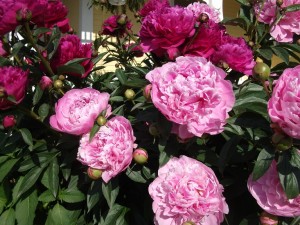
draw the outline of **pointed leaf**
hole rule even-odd
[[[266,149],[262,149],[260,153],[255,164],[253,171],[253,180],[257,180],[258,179],[262,176],[264,175],[264,174],[269,168],[274,158],[274,153]]]
[[[24,142],[30,146],[34,145],[33,144],[31,132],[26,128],[23,128],[18,130],[20,131],[23,138]]]
[[[112,208],[117,197],[119,192],[119,187],[116,181],[115,180],[111,180],[111,181],[107,183],[107,184],[103,182],[102,185],[102,192],[110,208]]]
[[[12,159],[8,160],[2,164],[0,166],[0,182],[2,182],[5,177],[12,171],[12,169],[14,166],[19,160],[20,159]]]
[[[49,184],[49,188],[51,191],[54,197],[56,197],[58,192],[59,182],[59,166],[56,158],[54,158],[52,162],[50,162],[49,166],[46,172],[48,175],[49,181],[48,179]]]
[[[15,225],[15,212],[13,208],[10,208],[4,212],[0,217],[0,225]]]
[[[46,225],[74,225],[75,223],[75,221],[72,221],[71,217],[70,219],[70,211],[66,210],[64,207],[57,203],[51,211],[50,209],[50,211],[47,218]]]
[[[18,225],[32,225],[34,220],[36,207],[37,207],[38,200],[37,196],[37,192],[35,189],[31,194],[24,199],[20,201],[16,204],[16,210],[15,212]]]
[[[95,124],[94,125],[91,130],[90,133],[89,138],[89,142],[91,142],[93,138],[99,130],[100,128],[100,127],[97,123]]]
[[[72,203],[81,202],[85,200],[85,196],[81,191],[77,190],[64,190],[59,193],[59,199],[60,199],[68,203]]]

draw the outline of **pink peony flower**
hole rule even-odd
[[[168,49],[172,49],[172,53],[176,51],[186,40],[188,38],[193,36],[195,32],[194,26],[196,22],[192,11],[176,6],[178,7],[167,7],[151,12],[142,22],[142,26],[139,34],[141,41],[141,45],[145,52],[153,51],[157,55],[161,57],[165,54],[167,54]],[[169,58],[173,58],[172,54]]]
[[[44,15],[47,8],[48,0],[17,0],[19,1],[13,0],[1,0],[0,3],[0,36],[1,36],[15,29],[20,23],[18,22],[16,17],[18,12],[19,13],[29,11],[31,12],[32,16],[31,22],[32,21],[38,23],[42,21],[43,21]]]
[[[16,122],[16,120],[14,116],[15,115],[8,115],[4,117],[2,123],[3,127],[5,128],[9,128],[15,126]]]
[[[20,68],[9,66],[7,67],[0,67],[0,87],[2,90],[3,94],[8,95],[13,97],[16,103],[17,104],[21,102],[25,96],[28,77],[29,71],[24,71]],[[14,105],[16,104],[10,101],[7,101],[5,97],[1,97],[3,98],[0,98],[0,110],[8,109],[9,108]]]
[[[172,125],[171,133],[176,134],[179,139],[181,143],[183,143],[187,140],[195,136],[193,135],[195,134],[190,133],[188,130],[187,125],[182,125],[174,123]]]
[[[212,22],[219,23],[220,21],[220,12],[216,9],[213,8],[207,4],[198,2],[195,2],[188,5],[187,8],[188,9],[194,12],[194,15],[196,19],[199,19],[201,15],[201,14],[205,14],[208,16],[209,20],[214,21]]]
[[[255,181],[253,180],[251,174],[248,180],[248,188],[253,197],[255,198],[259,206],[267,212],[274,215],[287,217],[291,217],[300,216],[300,196],[293,199],[287,199],[284,191],[280,183],[280,182],[276,166],[276,161],[274,160],[268,170],[262,177]]]
[[[300,16],[300,11],[295,11],[293,12],[285,12],[281,20],[277,23],[271,27],[270,34],[276,41],[281,42],[293,42],[293,33],[300,34],[300,22],[299,24]],[[253,7],[257,15],[259,21],[267,24],[272,25],[276,21],[277,17],[277,11],[276,0],[266,0],[264,4],[258,3]],[[284,8],[288,6],[296,4],[300,4],[300,0],[284,0],[281,7]]]
[[[214,64],[219,65],[217,64],[227,63],[230,68],[239,72],[243,73],[247,75],[252,75],[252,70],[255,65],[255,63],[252,51],[243,38],[237,38],[229,36],[224,36],[222,42],[222,44],[218,47],[217,48],[213,55],[212,54],[211,60]]]
[[[224,80],[226,75],[224,71],[218,68],[204,58],[200,57],[181,56],[176,59],[176,62],[170,62],[149,72],[145,77],[152,83],[151,98],[153,103],[169,120],[175,123],[187,126],[188,132],[200,137],[205,133],[212,134],[217,134],[223,131],[223,127],[228,117],[228,113],[233,107],[235,100],[232,85],[229,81]]]
[[[121,116],[116,116],[111,119],[107,122],[105,126],[101,126],[99,130],[90,142],[89,139],[89,133],[83,135],[80,141],[80,146],[78,150],[77,159],[83,164],[96,169],[103,171],[102,176],[103,181],[107,182],[114,177],[123,171],[128,167],[132,160],[132,156],[134,147],[136,147],[134,143],[135,139],[131,125],[129,121],[125,118]]]
[[[155,215],[155,225],[181,225],[185,222],[189,221],[196,225],[218,225],[224,220],[224,214],[228,213],[228,207],[222,194],[223,190],[223,186],[218,181],[212,169],[211,169],[204,164],[194,159],[182,155],[180,158],[172,158],[162,167],[158,171],[158,176],[149,186],[148,192],[153,200],[152,208]]]
[[[299,86],[300,82],[300,66],[295,66],[297,67],[286,69],[277,81],[271,98],[268,103],[268,112],[271,119],[273,123],[277,123],[282,130],[288,135],[294,138],[300,139],[300,114],[299,110],[300,98]]]
[[[168,0],[149,0],[143,7],[143,8],[138,11],[138,14],[142,17],[146,17],[149,13],[158,9],[161,9],[166,7],[170,7],[170,4]]]
[[[56,72],[58,67],[63,65],[69,61],[74,59],[77,58],[89,58],[81,63],[85,70],[85,74],[79,74],[69,73],[69,75],[77,76],[78,77],[85,78],[89,73],[92,69],[93,65],[92,61],[90,59],[92,56],[92,50],[91,45],[93,44],[82,44],[79,37],[75,35],[65,35],[65,36],[61,38],[59,45],[56,52],[53,57],[50,63],[51,67]]]
[[[108,103],[109,97],[109,93],[101,93],[95,89],[89,88],[82,89],[72,89],[66,93],[61,99],[59,99],[55,106],[55,115],[50,116],[50,125],[56,130],[66,133],[76,135],[81,135],[89,132],[93,126],[95,121],[99,115],[102,111],[107,110],[107,116],[111,115],[110,114],[110,106]]]
[[[47,76],[42,76],[41,80],[40,80],[39,84],[42,90],[44,90],[50,87],[53,83],[53,81]]]
[[[3,43],[0,39],[0,56],[6,57],[8,53],[7,52],[4,48],[3,45]]]
[[[127,18],[122,18],[124,21],[122,21],[122,23],[118,22],[122,15],[113,15],[104,21],[104,22],[102,26],[102,34],[106,35],[115,36],[120,35],[118,36],[123,37],[126,31],[126,29],[129,30],[131,30],[132,26],[133,26],[131,22]],[[124,22],[124,25],[123,23]]]
[[[212,21],[207,22],[209,23],[203,23],[199,25],[199,30],[196,36],[191,38],[187,42],[184,46],[183,50],[182,51],[183,55],[201,56],[207,58],[209,58],[216,50],[215,51],[216,47],[217,46],[221,44],[222,36],[223,36],[225,32],[225,28],[222,26]]]

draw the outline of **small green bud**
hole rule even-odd
[[[130,100],[134,99],[135,95],[135,93],[132,89],[128,89],[126,90],[124,96],[125,94],[126,99]]]

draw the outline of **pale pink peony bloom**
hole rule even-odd
[[[228,213],[228,207],[222,194],[223,190],[223,186],[218,181],[212,169],[208,167],[204,164],[194,159],[182,155],[180,158],[172,158],[162,167],[158,171],[158,176],[149,186],[148,190],[150,195],[153,200],[152,208],[155,215],[155,225],[181,225],[185,222],[189,221],[197,225],[218,225],[224,220],[224,214]]]
[[[52,69],[56,72],[58,67],[63,65],[69,61],[78,58],[86,58],[88,59],[80,63],[84,68],[86,73],[82,74],[72,73],[67,73],[70,75],[78,77],[85,78],[93,68],[93,64],[91,60],[92,54],[92,44],[82,44],[79,37],[76,35],[66,35],[60,39],[60,42],[56,52],[51,60],[50,64]]]
[[[131,30],[132,26],[133,26],[131,22],[125,18],[123,18],[124,22],[124,24],[119,24],[118,21],[120,18],[120,16],[118,15],[113,15],[111,16],[103,22],[102,29],[102,34],[107,35],[114,36],[118,36],[123,37],[126,32],[126,28],[127,30]]]
[[[175,52],[188,38],[193,36],[195,32],[194,26],[196,21],[193,15],[193,12],[184,8],[176,6],[178,7],[167,7],[153,11],[147,16],[146,16],[142,22],[142,26],[139,34],[144,52],[152,51],[153,52],[160,57],[164,56],[164,55],[169,53],[168,50],[172,49],[171,53]],[[169,58],[174,58],[174,54],[171,54]]]
[[[15,116],[13,115],[8,115],[4,117],[2,123],[3,127],[6,128],[10,128],[14,126],[15,126],[16,122]]]
[[[194,17],[195,15],[196,19],[200,18],[201,14],[205,14],[208,16],[209,20],[214,21],[212,22],[219,23],[220,21],[220,12],[216,9],[215,9],[207,4],[198,2],[195,2],[188,5],[187,8],[188,9],[194,12]]]
[[[110,97],[108,93],[101,93],[95,89],[89,88],[82,89],[72,89],[65,93],[65,95],[60,99],[58,101],[55,106],[55,115],[50,116],[50,125],[56,130],[66,133],[76,135],[81,135],[89,132],[93,126],[95,121],[101,112],[107,110],[106,116],[110,115],[110,106],[108,103]]]
[[[27,87],[29,71],[24,71],[20,68],[9,66],[7,67],[0,67],[0,87],[2,91],[5,95],[10,96],[12,96],[17,104],[18,104],[24,99],[26,92],[26,87]],[[7,100],[4,96],[3,98],[0,98],[0,110],[8,109],[9,108],[16,104],[12,102]]]
[[[273,26],[271,27],[270,34],[276,41],[281,42],[293,42],[293,33],[300,34],[300,11],[295,11],[293,12],[285,12],[281,20]],[[254,7],[255,13],[256,13],[259,21],[271,25],[276,21],[277,17],[277,11],[276,0],[266,0],[264,4],[258,2]],[[281,7],[283,8],[292,5],[296,4],[300,4],[300,0],[284,0]]]
[[[40,80],[39,84],[42,90],[44,90],[50,87],[52,87],[50,86],[54,83],[53,82],[48,76],[42,76],[41,80]]]
[[[78,150],[77,159],[83,164],[93,168],[98,169],[102,171],[102,177],[103,181],[107,183],[114,177],[123,171],[128,167],[132,160],[133,149],[137,146],[134,144],[135,138],[130,122],[125,118],[121,116],[116,116],[109,120],[105,125],[106,126],[101,126],[99,131],[95,135],[91,141],[89,141],[90,137],[89,133],[83,135],[80,141],[80,145]]]
[[[199,137],[205,133],[210,134],[217,134],[223,131],[223,127],[226,123],[228,117],[228,113],[233,107],[235,100],[232,84],[224,79],[226,74],[223,70],[215,66],[204,58],[200,57],[181,56],[176,59],[176,62],[165,63],[162,67],[158,67],[148,73],[145,77],[152,83],[151,96],[152,101],[157,108],[165,115],[167,119],[177,124],[186,125],[189,132]]]
[[[247,75],[252,75],[252,70],[255,65],[255,63],[252,51],[243,38],[237,38],[229,36],[224,36],[221,45],[217,47],[213,55],[212,54],[211,61],[216,65],[218,65],[223,63],[227,63],[230,68],[236,71],[243,73]]]
[[[300,66],[295,66],[297,67],[286,69],[277,81],[271,97],[268,103],[268,112],[271,119],[273,123],[277,123],[282,130],[288,135],[294,138],[300,139],[300,114],[299,109],[300,101]]]
[[[256,181],[253,180],[251,174],[248,180],[248,188],[253,197],[255,198],[259,206],[267,212],[273,215],[288,217],[300,216],[300,196],[293,199],[289,199],[287,198],[279,179],[279,177],[276,166],[276,161],[274,160],[266,173]]]
[[[176,134],[180,141],[181,142],[183,143],[187,140],[195,136],[193,135],[195,134],[190,133],[188,130],[187,125],[182,125],[174,123],[172,125],[171,133]]]
[[[167,7],[170,7],[170,4],[168,0],[149,0],[143,7],[143,8],[138,11],[138,13],[141,17],[145,17],[151,12],[155,10],[160,9]]]
[[[17,0],[19,1],[13,0],[1,0],[0,3],[0,36],[5,34],[15,29],[15,28],[21,23],[16,20],[17,13],[21,13],[23,12],[30,11],[32,15],[32,17],[31,21],[35,22],[36,23],[40,23],[44,18],[44,14],[47,8],[48,0]]]

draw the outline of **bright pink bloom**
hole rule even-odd
[[[102,26],[102,34],[106,35],[115,36],[119,36],[121,37],[125,35],[126,29],[129,30],[131,30],[132,26],[133,26],[131,22],[128,20],[124,18],[125,22],[125,24],[119,24],[118,21],[120,18],[120,16],[118,15],[113,15],[104,21],[104,22]]]
[[[282,130],[288,135],[294,138],[300,139],[300,98],[300,66],[295,66],[297,67],[286,69],[277,81],[271,97],[268,103],[268,112],[271,119],[273,123],[277,123]]]
[[[39,84],[42,90],[44,90],[50,87],[53,83],[53,81],[47,76],[42,76],[41,80],[40,80]]]
[[[109,120],[105,125],[100,127],[100,130],[96,134],[90,142],[90,134],[88,133],[83,135],[80,141],[80,146],[78,152],[77,159],[83,164],[96,169],[103,171],[102,176],[103,181],[107,182],[114,177],[123,171],[128,167],[132,160],[133,150],[135,146],[134,142],[136,138],[135,138],[130,122],[125,118],[121,116],[116,116]]]
[[[186,9],[181,7],[166,7],[159,10],[156,10],[150,13],[142,22],[142,27],[139,34],[141,41],[141,45],[145,52],[153,51],[157,55],[161,57],[165,55],[170,48],[173,52],[181,46],[188,38],[193,36],[195,32],[194,26],[196,22],[192,11]],[[173,58],[172,56],[169,58]]]
[[[223,190],[223,186],[218,181],[212,169],[211,169],[204,164],[194,159],[182,155],[180,158],[172,158],[162,167],[158,171],[158,176],[149,186],[148,192],[153,200],[152,208],[155,215],[155,225],[181,225],[185,222],[190,221],[197,225],[218,225],[224,220],[224,214],[228,213],[228,207],[222,194]]]
[[[141,17],[145,17],[151,12],[157,9],[161,9],[166,7],[170,7],[170,4],[168,0],[149,0],[143,7],[143,8],[138,11],[138,13]]]
[[[252,75],[252,70],[255,65],[255,63],[252,51],[243,38],[237,38],[229,36],[224,36],[226,37],[223,37],[222,43],[215,51],[211,58],[211,61],[216,65],[224,63],[227,63],[230,68],[236,71],[243,73],[247,75]]]
[[[15,126],[16,122],[16,120],[14,116],[15,115],[8,115],[4,117],[2,123],[3,127],[5,128],[9,128]]]
[[[198,2],[195,2],[190,4],[186,7],[190,10],[193,11],[196,18],[197,19],[199,19],[201,15],[201,14],[205,14],[208,16],[209,20],[214,21],[212,22],[219,23],[220,21],[220,12],[216,9],[213,8],[207,4]]]
[[[59,99],[55,106],[55,115],[50,116],[50,125],[56,130],[66,133],[76,135],[81,135],[89,132],[93,126],[95,121],[99,115],[102,111],[107,110],[107,115],[111,114],[110,113],[110,106],[108,103],[109,97],[109,93],[101,93],[95,89],[89,88],[82,89],[72,89],[65,94],[61,99]]]
[[[289,199],[287,198],[279,179],[279,177],[276,166],[276,161],[274,160],[268,170],[262,177],[255,181],[253,180],[251,175],[248,180],[248,188],[253,197],[255,198],[259,206],[267,212],[274,215],[287,217],[291,217],[300,216],[300,196],[293,199]]]
[[[45,12],[47,8],[48,0],[17,0],[19,1],[13,0],[1,0],[0,3],[0,36],[5,34],[13,30],[20,24],[17,20],[16,17],[17,13],[26,12],[26,11],[30,11],[32,15],[32,17],[31,21],[38,23],[43,21]]]
[[[228,117],[228,113],[233,107],[235,100],[232,84],[224,79],[226,75],[223,70],[215,66],[204,58],[198,57],[180,57],[176,58],[176,62],[165,63],[162,67],[158,67],[148,73],[145,77],[152,83],[151,98],[156,108],[157,108],[165,115],[167,119],[175,123],[187,126],[188,132],[200,137],[205,133],[212,134],[217,134],[223,131],[223,127],[226,123]]]
[[[80,63],[84,68],[85,69],[85,73],[83,74],[79,74],[69,73],[69,75],[77,76],[78,77],[85,78],[89,73],[92,70],[93,64],[91,60],[92,54],[92,47],[91,49],[92,44],[82,44],[79,37],[75,35],[65,35],[65,36],[61,38],[58,48],[50,63],[51,67],[56,72],[58,67],[63,65],[69,61],[78,58],[86,58],[88,59]]]
[[[5,94],[9,96],[9,95],[13,97],[17,104],[21,102],[25,96],[28,77],[29,71],[24,71],[20,68],[10,66],[8,67],[0,67],[0,87],[5,93]],[[0,110],[8,109],[9,108],[14,105],[15,105],[13,102],[9,101],[4,97],[5,98],[0,98]]]
[[[293,42],[293,33],[300,34],[300,11],[298,10],[293,12],[285,12],[281,20],[273,26],[271,28],[270,33],[272,37],[279,42]],[[260,3],[256,4],[254,7],[256,13],[259,21],[271,25],[276,21],[277,17],[277,11],[276,0],[266,0],[264,4]],[[282,8],[292,5],[296,4],[300,4],[300,0],[283,0]]]

